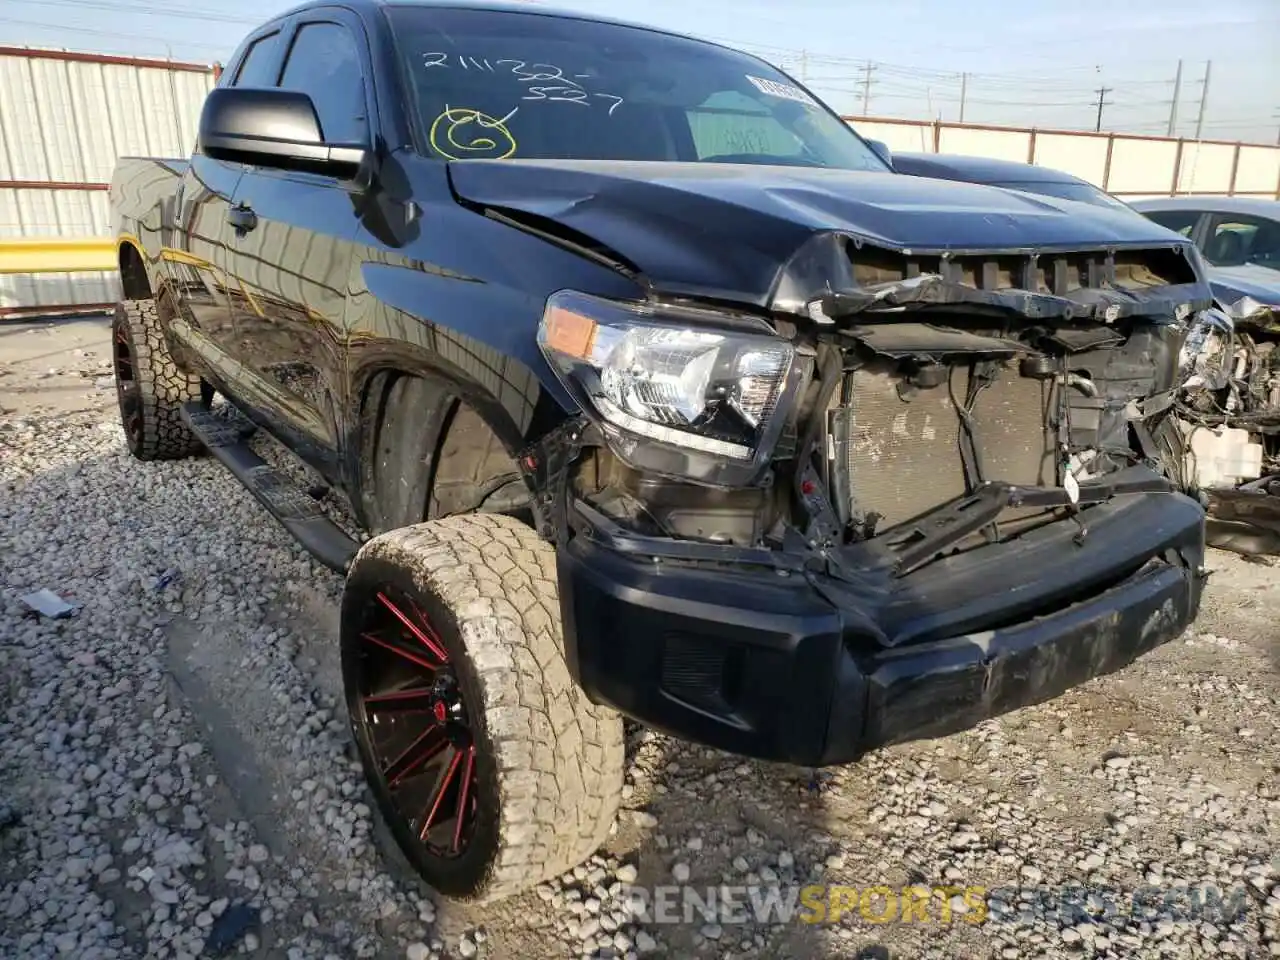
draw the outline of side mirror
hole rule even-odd
[[[865,140],[872,149],[886,164],[890,169],[894,168],[892,154],[888,146],[881,141],[872,139]]]
[[[326,143],[311,97],[302,92],[276,89],[240,88],[215,88],[207,96],[201,112],[197,150],[212,159],[322,174],[345,179],[356,179],[367,166],[370,151],[365,144]]]

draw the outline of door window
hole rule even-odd
[[[1225,215],[1218,218],[1214,224],[1211,235],[1205,246],[1205,259],[1214,266],[1238,266],[1251,263],[1280,269],[1280,223],[1262,218],[1232,215]]]
[[[296,34],[280,82],[280,88],[308,93],[315,107],[325,141],[333,143],[368,143],[367,114],[360,62],[354,38],[348,29],[336,23],[321,22],[304,24]]]
[[[248,87],[268,87],[275,86],[276,75],[273,68],[276,62],[274,55],[279,36],[277,31],[256,39],[249,47],[238,71],[233,85]]]

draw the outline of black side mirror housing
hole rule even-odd
[[[361,179],[369,164],[370,150],[366,144],[326,143],[314,104],[306,93],[291,90],[234,87],[215,89],[208,94],[200,118],[197,151],[217,160],[322,174],[348,180]]]
[[[894,168],[892,154],[888,146],[882,141],[867,138],[866,142],[872,149],[886,164],[890,169]]]

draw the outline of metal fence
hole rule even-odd
[[[0,262],[0,315],[106,305],[118,297],[118,282],[111,271],[73,270],[87,263],[83,249],[54,272],[16,273],[19,255],[47,264],[55,246],[18,250],[15,240],[110,238],[113,231],[106,192],[118,156],[187,157],[193,144],[202,101],[215,82],[216,68],[208,65],[0,46],[0,256],[10,263]],[[879,118],[847,117],[863,135],[885,141],[893,150],[956,153],[1037,163],[1065,170],[1122,197],[1180,194],[1233,194],[1280,198],[1280,146]]]
[[[1238,195],[1280,199],[1280,146],[1209,140],[1191,140],[1112,133],[1048,130],[865,117],[847,118],[862,135],[881,140],[895,151],[964,154],[1039,164],[1072,173],[1119,197],[1134,198],[1175,195]]]
[[[106,193],[116,158],[127,155],[184,157],[190,153],[202,101],[215,80],[209,65],[0,46],[0,240],[23,238],[107,238],[113,233]],[[0,314],[111,303],[118,295],[114,274],[98,271],[13,274],[0,265]]]

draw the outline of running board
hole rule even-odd
[[[182,405],[182,418],[214,457],[224,465],[316,560],[339,573],[346,573],[360,545],[323,513],[316,501],[255,453],[247,443],[254,430],[253,425],[241,415],[223,416],[212,413],[197,401]]]

